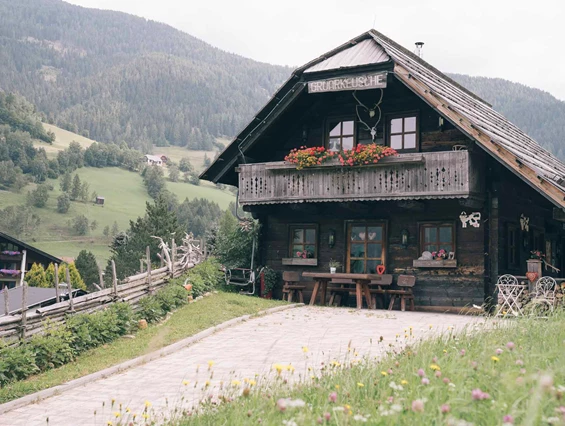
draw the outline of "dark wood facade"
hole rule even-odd
[[[298,70],[267,106],[202,176],[217,182],[239,184],[239,203],[263,224],[260,251],[261,263],[280,271],[327,271],[331,259],[342,262],[345,272],[374,271],[375,264],[384,264],[387,273],[416,275],[416,306],[462,307],[491,301],[498,276],[505,273],[524,275],[530,252],[535,249],[548,254],[548,261],[562,271],[565,267],[563,198],[557,172],[548,177],[546,163],[562,165],[506,122],[484,102],[410,54],[376,32],[368,32],[343,49],[358,49],[355,54],[367,53],[356,45],[374,37],[394,59],[347,67],[342,64],[333,68],[324,66],[331,54],[315,60],[316,72],[308,73],[308,65]],[[382,159],[377,164],[352,167],[330,164],[300,170],[282,160],[293,148],[329,146],[332,136],[341,146],[373,143],[397,148],[399,155]],[[323,81],[339,76],[376,73],[387,73],[386,88],[318,93],[308,93],[304,85],[310,81]],[[423,252],[435,248],[447,248],[453,258],[439,262],[418,261]],[[508,137],[515,137],[516,146],[497,144],[497,138],[506,143]],[[475,223],[463,225],[466,213],[478,219]],[[512,152],[523,153],[529,149],[532,157],[511,157]],[[433,85],[445,90],[441,98],[428,87]],[[413,81],[416,71],[427,86]],[[341,133],[330,134],[336,123],[340,123]],[[404,67],[413,67],[414,74],[403,75]],[[529,220],[527,230],[520,222],[521,216]],[[493,122],[487,133],[479,130]],[[557,271],[548,270],[547,274],[560,275]]]

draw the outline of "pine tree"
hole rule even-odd
[[[68,267],[70,276],[71,283],[73,290],[78,289],[87,290],[86,286],[81,276],[74,263],[68,264],[64,263],[59,266],[59,283],[67,282],[66,275],[66,270]]]
[[[118,234],[119,230],[118,224],[115,220],[112,226],[111,233],[110,235],[113,237]]]
[[[38,263],[33,263],[33,264],[29,271],[27,271],[24,278],[28,285],[32,287],[48,287],[48,282],[47,284],[46,278],[45,271],[42,265]]]
[[[81,250],[79,254],[74,263],[78,271],[89,289],[94,290],[96,289],[93,284],[99,282],[99,277],[98,266],[94,254],[89,251],[85,250]]]
[[[60,183],[60,188],[62,192],[67,193],[70,191],[72,183],[72,179],[70,173],[66,172],[61,178]]]
[[[50,263],[48,267],[45,271],[45,278],[47,286],[48,287],[55,287],[55,281],[54,276],[55,278],[55,271],[54,264]]]
[[[80,178],[78,174],[75,174],[72,185],[71,192],[71,199],[74,200],[78,200],[81,196],[82,190],[82,186]]]

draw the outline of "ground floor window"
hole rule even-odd
[[[436,252],[436,253],[443,249],[448,254],[455,251],[455,230],[454,223],[432,222],[420,224],[420,253],[427,251],[432,253]]]
[[[347,238],[348,242],[347,257],[347,265],[346,263],[347,272],[354,273],[369,273],[374,274],[378,265],[385,264],[385,245],[386,240],[384,223],[349,223],[347,229]]]
[[[290,252],[289,254],[291,258],[317,258],[318,250],[318,243],[317,245],[318,237],[318,226],[314,224],[304,225],[305,224],[290,225],[290,241],[289,248]]]

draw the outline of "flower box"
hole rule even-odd
[[[438,259],[436,260],[413,260],[413,267],[420,268],[457,268],[457,259]]]
[[[318,264],[318,259],[314,258],[284,258],[282,259],[282,263],[283,265],[294,266],[317,266]]]
[[[22,271],[17,270],[7,269],[0,269],[0,278],[15,278],[20,276],[21,272]]]

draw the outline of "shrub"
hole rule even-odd
[[[57,212],[62,214],[67,213],[70,208],[71,205],[70,198],[66,193],[64,193],[57,198]]]
[[[211,258],[197,265],[188,272],[187,276],[189,281],[192,286],[192,292],[195,297],[199,296],[204,293],[216,289],[224,280],[224,275],[221,269],[220,263],[215,258]]]
[[[156,299],[160,303],[161,309],[165,312],[169,312],[187,303],[187,292],[182,286],[173,284],[169,284],[155,295]]]
[[[157,321],[161,319],[165,314],[158,299],[154,296],[149,296],[140,300],[139,304],[138,317],[141,319],[145,319],[148,323],[152,323]]]
[[[40,371],[35,362],[35,354],[29,345],[24,344],[16,347],[6,347],[0,350],[0,386],[10,382],[24,379]]]
[[[74,360],[77,352],[73,349],[73,334],[65,327],[55,327],[51,325],[47,325],[44,334],[34,336],[27,344],[31,349],[35,356],[35,364],[40,371],[45,371],[49,369],[58,367]]]
[[[28,204],[40,208],[45,207],[46,204],[49,198],[49,189],[47,185],[43,184],[37,186],[37,188],[32,191],[29,191],[27,197]]]
[[[88,218],[85,215],[81,214],[82,215],[75,216],[72,221],[72,228],[74,232],[78,235],[85,235],[88,233],[90,226]]]

